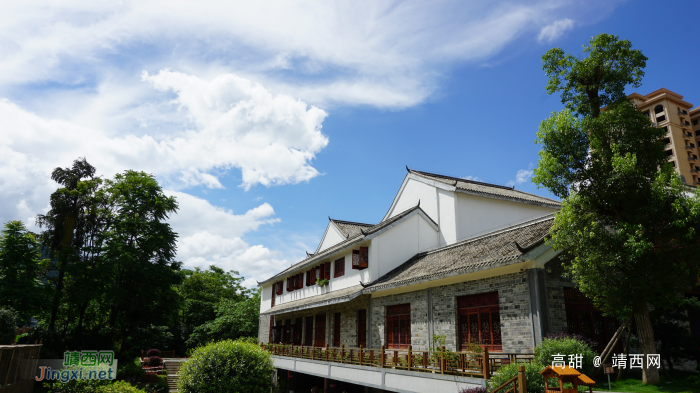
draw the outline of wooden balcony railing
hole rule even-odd
[[[487,378],[504,365],[515,363],[529,363],[533,360],[534,354],[521,354],[494,352],[452,352],[442,347],[438,350],[430,351],[414,351],[410,345],[407,349],[387,349],[383,346],[379,349],[332,347],[327,346],[323,347],[302,346],[287,344],[261,344],[261,347],[273,355],[347,364],[375,367],[401,369],[410,371],[425,372]]]

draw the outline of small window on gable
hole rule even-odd
[[[353,250],[352,259],[352,268],[360,270],[364,269],[368,267],[368,247],[360,247],[360,250]]]
[[[345,273],[345,257],[335,260],[334,265],[334,273],[333,277],[335,278],[343,276]]]

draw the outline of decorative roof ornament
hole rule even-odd
[[[412,171],[409,169],[407,165],[406,164],[406,168],[409,173]]]
[[[520,246],[517,241],[515,241],[513,242],[516,247],[520,253],[525,254],[527,251],[527,249]]]

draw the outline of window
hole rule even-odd
[[[662,105],[658,105],[654,108],[655,114],[656,114],[660,113],[664,111],[664,107]]]
[[[648,117],[650,116],[650,114],[649,110],[645,111],[642,113]]]
[[[695,136],[697,136],[695,137],[700,136],[700,131],[695,131]]]
[[[491,292],[474,295],[463,296],[457,298],[459,321],[458,327],[459,331],[460,350],[466,350],[469,343],[477,344],[491,351],[502,351],[502,345],[499,308],[498,292]]]
[[[319,270],[318,279],[323,279],[325,275],[325,264],[321,264],[317,269]]]
[[[269,335],[268,339],[270,343],[274,343],[277,342],[276,336],[275,334],[276,330],[274,326],[274,324],[275,318],[273,314],[270,318],[270,322]]]
[[[602,312],[595,308],[591,300],[584,295],[577,288],[564,288],[565,307],[568,332],[578,334],[595,341],[598,345],[597,350],[602,351],[619,327],[619,322],[613,317],[604,316]],[[621,351],[623,349],[618,346],[617,350]]]
[[[367,333],[366,318],[366,310],[364,309],[358,311],[358,316],[357,321],[358,325],[357,327],[358,341],[357,346],[363,348],[367,346],[367,342],[366,337]]]
[[[279,281],[278,283],[277,281],[277,295],[282,295],[283,293],[283,281]]]
[[[364,269],[368,267],[368,247],[360,247],[360,250],[353,250],[352,259],[352,268],[360,270]]]
[[[277,289],[277,287],[276,289],[277,283],[273,283],[271,289],[271,307],[274,307],[275,305],[275,297]]]
[[[694,126],[699,124],[699,120],[698,119],[694,119],[693,121],[692,119],[692,125]]]
[[[324,273],[323,278],[328,280],[331,278],[330,273],[331,267],[331,263],[329,262],[325,262],[323,266],[324,266]]]
[[[309,316],[307,317],[306,318],[305,324],[304,341],[304,345],[307,346],[312,346],[313,344],[313,334],[314,318],[313,316]]]
[[[318,271],[319,270],[315,267],[308,271],[309,283],[309,285],[315,285],[317,280]]]
[[[671,149],[667,150],[665,152],[667,156],[672,156],[673,154],[673,150]]]
[[[314,346],[319,347],[324,347],[326,342],[325,338],[326,328],[326,314],[317,314],[315,317],[315,327],[314,342]]]
[[[334,332],[333,337],[333,347],[340,347],[341,317],[341,313],[335,313],[334,316],[334,324],[333,328]]]
[[[666,120],[665,115],[659,115],[661,116],[657,116],[656,120],[658,124],[659,123],[662,122]]]
[[[334,263],[334,278],[340,277],[344,275],[345,273],[345,258],[343,257],[344,258],[337,259]]]
[[[407,348],[411,343],[411,329],[410,304],[402,304],[400,305],[389,306],[386,308],[387,332],[387,347],[391,349],[400,349]]]
[[[664,144],[670,144],[671,142],[670,138],[664,138],[663,140]]]
[[[675,168],[676,166],[676,165],[675,161],[674,161],[669,162],[673,165],[671,166]]]

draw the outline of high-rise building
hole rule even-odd
[[[700,163],[698,146],[700,145],[700,108],[691,109],[693,105],[683,100],[683,96],[664,88],[662,88],[644,96],[637,93],[632,94],[628,96],[642,112],[647,115],[655,126],[666,129],[666,155],[686,184],[693,186],[700,186]]]

